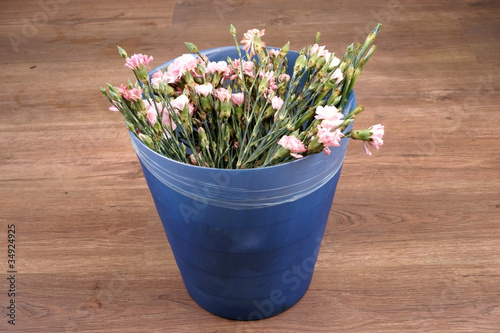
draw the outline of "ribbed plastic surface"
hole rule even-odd
[[[333,148],[330,156],[318,154],[277,166],[244,170],[227,170],[198,167],[174,161],[155,153],[130,133],[131,140],[140,161],[147,182],[186,287],[193,299],[206,310],[223,317],[241,320],[253,320],[273,316],[293,306],[305,293],[310,283],[348,143],[348,139],[342,139],[340,147]],[[236,47],[205,50],[211,60],[225,60],[227,56],[236,57]],[[353,92],[345,109],[345,115],[357,105]]]

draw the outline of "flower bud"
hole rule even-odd
[[[179,147],[180,149],[184,156],[185,154],[186,156],[186,145],[182,144],[180,144]]]
[[[147,146],[152,149],[154,149],[154,143],[152,139],[148,136],[144,134],[140,133],[139,135],[139,139]]]
[[[342,130],[340,131],[343,131],[355,120],[352,118],[350,119],[348,119],[344,121],[340,129]]]
[[[236,29],[232,23],[230,26],[230,32],[232,35],[236,35]]]
[[[278,150],[277,150],[275,154],[272,158],[271,160],[273,161],[277,161],[281,160],[290,155],[290,150],[287,149],[282,146],[280,146]]]
[[[263,117],[265,119],[269,118],[274,115],[277,111],[276,109],[275,109],[271,106],[269,106],[265,111]]]
[[[317,32],[316,35],[315,40],[315,44],[319,44],[320,34],[321,36],[320,32]]]
[[[375,39],[379,31],[382,26],[382,24],[381,23],[377,23],[377,24],[371,32],[370,32],[365,41],[364,44],[368,44],[368,45],[372,43]]]
[[[260,55],[263,50],[262,45],[262,43],[260,38],[257,33],[256,35],[255,33],[254,38],[254,48],[256,52],[256,53]]]
[[[168,96],[177,97],[178,95],[177,91],[170,85],[168,83],[165,87],[166,89],[166,93]]]
[[[376,46],[374,45],[372,45],[368,52],[366,54],[364,58],[365,62],[369,59],[376,49]]]
[[[344,60],[346,61],[342,61],[339,67],[341,72],[343,73],[347,67],[351,64],[351,60]]]
[[[188,87],[191,87],[189,88],[194,89],[194,79],[190,71],[186,71],[184,75],[184,78]]]
[[[179,117],[183,126],[184,126],[188,134],[192,132],[192,128],[190,120],[189,109],[188,104],[187,102],[184,106],[183,110],[180,111]]]
[[[289,51],[290,46],[290,42],[289,41],[281,48],[280,53],[280,57],[284,57]]]
[[[319,57],[317,61],[316,60],[315,68],[318,72],[326,63],[326,61],[325,57]],[[322,72],[322,75],[324,75],[324,72]],[[325,67],[325,73],[326,71],[327,67],[326,69]]]
[[[128,57],[128,56],[125,50],[123,49],[119,46],[116,47],[118,47],[118,51],[120,55],[123,59],[127,59]]]
[[[342,98],[341,94],[340,96],[335,97],[332,102],[333,103],[328,103],[328,105],[337,105],[340,101]]]
[[[112,85],[108,83],[107,85],[110,92],[112,92],[119,93],[117,89]]]
[[[355,117],[364,110],[364,107],[360,105],[358,106],[353,110],[349,113],[348,117],[353,119],[357,118]]]
[[[203,127],[199,127],[201,128],[198,128],[198,135],[200,140],[200,144],[201,148],[205,150],[209,149],[209,142],[206,133],[205,129]]]
[[[203,76],[205,74],[206,70],[206,68],[202,65],[199,63],[197,65],[197,70],[199,74]]]
[[[306,56],[302,54],[297,59],[294,66],[294,72],[301,72],[304,68],[306,66],[307,60]]]
[[[324,85],[322,89],[322,91],[331,91],[337,86],[336,82],[331,80],[327,80]]]
[[[319,136],[315,136],[309,143],[307,148],[308,152],[313,153],[319,153],[324,149],[324,145],[320,142],[319,141]]]
[[[352,132],[351,137],[353,139],[366,141],[370,141],[371,140],[370,136],[371,136],[370,130],[368,129],[364,129],[360,130],[357,130]]]
[[[198,53],[198,49],[197,48],[194,44],[189,42],[185,42],[185,45],[189,52],[194,53]]]
[[[259,84],[258,91],[259,94],[263,94],[266,90],[268,88],[268,84],[269,84],[268,80],[264,77]]]
[[[225,142],[229,142],[230,141],[231,129],[227,123],[223,123],[221,128],[222,130],[222,135]]]
[[[221,108],[220,115],[223,119],[228,119],[231,115],[231,108],[232,106],[231,101],[222,101],[220,105]]]
[[[153,127],[153,128],[156,134],[158,134],[158,135],[162,133],[162,125],[160,121],[156,121]]]
[[[130,131],[135,132],[135,128],[133,124],[126,120],[125,120],[127,128]]]
[[[310,69],[314,68],[318,59],[318,55],[317,54],[313,54],[309,59],[307,63],[308,68]]]
[[[120,96],[119,94],[112,91],[109,92],[109,96],[112,100],[116,100],[116,101],[120,100]]]
[[[242,106],[238,105],[235,105],[234,108],[234,112],[237,119],[241,119],[241,117],[243,113]]]
[[[206,112],[211,111],[213,107],[213,103],[211,98],[201,95],[200,98],[201,109]]]
[[[144,100],[136,100],[138,101],[133,102],[133,104],[135,108],[140,114],[145,115],[147,114],[147,111],[146,106],[143,101]]]

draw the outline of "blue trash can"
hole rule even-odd
[[[309,287],[349,139],[341,139],[340,147],[332,148],[331,155],[317,154],[276,166],[252,169],[236,170],[217,169],[195,166],[174,161],[155,152],[130,133],[130,137],[133,144],[187,290],[194,300],[207,311],[222,317],[239,320],[253,320],[265,318],[281,313],[297,303]],[[225,60],[228,56],[237,57],[236,46],[202,51],[213,61]],[[356,96],[352,92],[344,111],[345,115],[356,106]],[[298,54],[290,51],[289,64],[293,64]]]

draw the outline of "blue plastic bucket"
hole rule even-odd
[[[339,147],[333,148],[331,155],[317,154],[278,166],[240,170],[228,170],[200,167],[173,161],[151,150],[130,132],[130,136],[187,290],[192,297],[201,307],[214,314],[231,319],[244,320],[262,319],[281,313],[297,303],[309,287],[349,139],[342,139]],[[234,47],[203,51],[210,59],[216,61],[238,56]],[[353,92],[345,108],[345,115],[356,106],[355,96]],[[290,65],[298,54],[290,51]]]

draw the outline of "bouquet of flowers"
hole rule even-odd
[[[312,154],[321,153],[330,154],[332,148],[338,146],[342,138],[360,139],[367,154],[371,155],[369,146],[378,149],[383,142],[384,127],[380,124],[359,130],[346,130],[364,108],[360,105],[344,116],[343,111],[354,85],[367,61],[377,48],[372,44],[381,26],[377,25],[362,44],[350,44],[341,60],[323,46],[319,46],[319,32],[313,45],[301,50],[294,64],[288,64],[289,41],[280,49],[267,47],[262,39],[265,30],[252,29],[243,34],[242,47],[238,46],[235,28],[232,24],[230,30],[239,54],[238,58],[215,62],[200,53],[193,43],[185,43],[190,53],[176,58],[172,63],[149,76],[146,68],[154,58],[140,53],[129,56],[122,48],[118,47],[119,53],[126,61],[125,66],[133,70],[137,81],[115,87],[108,83],[108,90],[100,88],[112,105],[109,110],[121,112],[128,128],[145,144],[156,152],[174,160],[204,167],[235,169],[265,167],[287,162]]]

